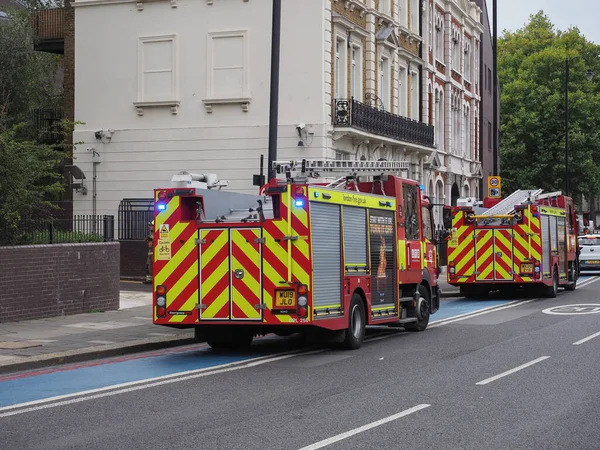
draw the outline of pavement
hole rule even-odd
[[[160,327],[153,324],[151,315],[152,295],[150,286],[134,282],[121,282],[120,310],[82,314],[16,322],[0,323],[0,373],[4,373],[96,359],[193,343],[193,330],[189,329],[182,330]]]
[[[68,363],[73,363],[194,343],[192,329],[174,329],[156,326],[152,322],[151,311],[152,299],[151,286],[137,282],[129,282],[121,281],[120,310],[99,312],[7,323],[0,323],[0,374]],[[445,283],[445,271],[440,276],[440,285],[443,297],[455,297],[459,295],[458,289]]]

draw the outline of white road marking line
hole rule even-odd
[[[451,320],[457,320],[457,319],[470,316],[474,314],[487,312],[491,312],[497,308],[499,308],[510,305],[517,304],[521,303],[521,300],[516,300],[504,304],[496,305],[469,312],[449,317],[442,319],[435,320],[431,322],[431,325]]]
[[[549,356],[544,356],[537,359],[502,373],[486,379],[476,383],[476,385],[484,385],[492,382],[511,374],[538,363],[551,357]]]
[[[447,323],[455,322],[464,320],[481,315],[495,312],[500,310],[517,306],[534,301],[535,299],[524,301],[516,300],[506,304],[493,306],[467,313],[451,317],[430,322],[428,328],[433,328],[437,326],[445,325]],[[378,336],[365,338],[365,342],[371,342],[390,338],[397,335],[394,333]],[[386,329],[390,328],[385,327]]]
[[[577,288],[584,287],[595,282],[600,281],[600,277],[596,276],[593,277],[593,278],[586,280],[578,285]]]
[[[521,301],[517,301],[514,303],[501,306],[494,309],[483,311],[476,312],[467,316],[455,318],[449,318],[448,320],[444,319],[443,321],[437,322],[427,328],[433,328],[439,326],[445,325],[449,323],[465,320],[482,315],[522,305],[535,301],[537,299],[530,299],[532,300]]]
[[[172,383],[249,368],[264,364],[302,355],[306,355],[325,351],[325,349],[300,352],[292,352],[273,357],[267,357],[263,356],[248,360],[235,362],[213,367],[193,370],[125,383],[64,395],[12,405],[0,407],[0,411],[7,411],[0,414],[0,418],[30,412],[72,404],[94,399],[112,396],[148,388],[161,386]]]
[[[582,344],[599,336],[600,336],[600,332],[596,333],[591,335],[574,343],[572,344],[574,345],[578,345]]]
[[[302,448],[301,450],[314,450],[322,448],[350,437],[363,432],[390,422],[432,406],[428,404],[421,404],[414,407],[388,417],[352,430],[318,442]]]

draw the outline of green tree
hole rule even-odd
[[[0,26],[0,129],[6,130],[19,123],[30,120],[32,108],[50,108],[62,106],[62,88],[57,82],[58,69],[62,61],[62,56],[41,52],[34,51],[35,32],[32,17],[41,0],[29,0],[24,9],[7,8],[10,20],[4,20]]]
[[[18,240],[19,232],[23,221],[35,215],[49,216],[55,208],[51,201],[63,190],[62,177],[57,169],[65,154],[53,147],[25,139],[20,134],[28,132],[21,126],[17,126],[10,130],[0,131],[0,244],[11,244]]]
[[[34,216],[49,217],[56,208],[52,203],[64,189],[59,168],[61,163],[69,158],[69,153],[64,151],[71,145],[60,144],[51,146],[42,143],[41,136],[31,120],[33,110],[39,108],[53,108],[62,106],[62,88],[57,82],[57,72],[63,56],[34,51],[35,32],[32,18],[36,8],[58,6],[58,2],[42,0],[26,0],[24,9],[6,9],[10,20],[3,20],[0,26],[0,244],[17,244],[23,223]],[[64,124],[65,130],[57,130],[60,135],[68,136],[67,130],[71,125]]]
[[[565,32],[557,31],[546,15],[541,11],[531,17],[525,27],[514,32],[505,32],[498,42],[498,72],[501,95],[501,171],[505,193],[518,189],[541,188],[547,191],[564,190],[565,158],[565,108],[564,104],[565,82],[565,57],[572,58],[570,71],[569,96],[569,174],[570,195],[577,199],[584,195],[597,195],[600,191],[600,102],[599,89],[600,67],[600,47],[586,40],[576,27]],[[589,61],[592,70],[599,76],[590,82],[586,77]]]

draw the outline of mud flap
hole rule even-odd
[[[441,289],[437,286],[432,287],[431,308],[430,314],[433,314],[439,310],[440,306],[441,294]]]

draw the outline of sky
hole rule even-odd
[[[497,0],[498,20],[498,32],[500,36],[505,28],[511,31],[521,28],[528,20],[529,16],[543,10],[557,29],[565,30],[572,26],[577,26],[587,39],[600,45],[600,28],[597,23],[600,16],[595,10],[600,4],[600,0]],[[487,0],[490,17],[490,28],[492,25],[492,0]]]

